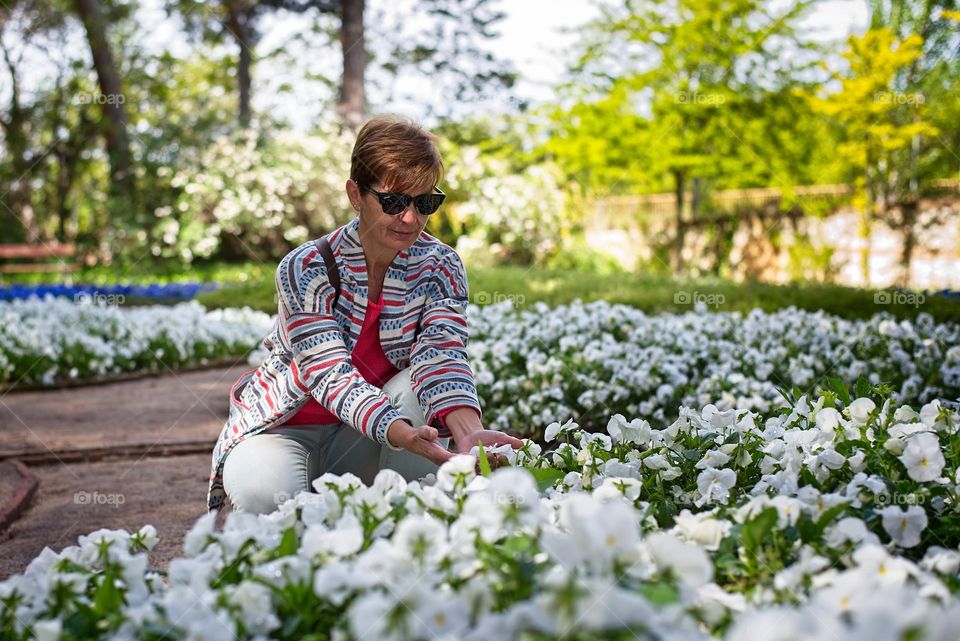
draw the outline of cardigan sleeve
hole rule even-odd
[[[428,284],[428,293],[418,333],[411,351],[410,361],[412,386],[428,424],[437,427],[442,437],[451,436],[445,424],[438,422],[438,415],[445,410],[464,406],[473,408],[482,416],[473,373],[468,361],[466,346],[468,338],[466,311],[468,300],[468,285],[465,270],[459,256],[451,250],[437,265]]]
[[[314,397],[320,405],[328,409],[342,421],[378,443],[385,444],[387,429],[391,422],[403,417],[392,405],[382,390],[366,382],[353,364],[333,312],[334,289],[329,280],[319,251],[311,245],[306,245],[286,255],[277,269],[275,282],[278,295],[278,321],[282,340],[286,341],[291,353],[291,384]]]

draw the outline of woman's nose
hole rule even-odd
[[[415,205],[412,201],[408,206],[400,215],[401,220],[404,224],[413,225],[417,224],[417,215]]]

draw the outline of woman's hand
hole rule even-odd
[[[502,432],[494,430],[481,429],[468,434],[464,434],[455,439],[457,453],[469,453],[474,446],[481,445],[485,448],[501,445],[509,445],[515,449],[517,449],[523,446],[523,442],[519,439]]]
[[[390,425],[387,434],[388,441],[393,445],[427,459],[439,466],[454,456],[455,453],[448,451],[438,440],[438,429],[428,426],[414,427],[404,420],[398,420]]]
[[[482,429],[466,434],[460,434],[455,440],[456,452],[462,454],[469,454],[472,448],[478,445],[482,445],[486,449],[493,446],[504,445],[509,445],[515,449],[522,447],[523,443],[520,439],[495,430]],[[493,455],[485,452],[491,469],[496,469],[508,463],[507,458],[501,454]],[[479,471],[479,459],[477,465]]]

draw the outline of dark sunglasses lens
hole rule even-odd
[[[444,195],[440,194],[429,194],[419,196],[414,199],[415,206],[419,214],[424,215],[430,215],[437,211],[444,199]]]
[[[385,214],[392,215],[396,215],[401,213],[408,207],[410,200],[406,195],[400,194],[392,194],[388,193],[380,196],[379,198],[381,206]]]

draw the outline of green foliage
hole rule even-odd
[[[629,273],[602,275],[579,272],[513,267],[479,268],[468,265],[471,302],[482,305],[507,300],[522,308],[541,302],[551,305],[567,304],[577,299],[587,302],[597,300],[630,305],[649,313],[689,311],[692,305],[677,292],[706,297],[713,301],[723,301],[715,308],[721,311],[738,311],[746,313],[753,309],[772,311],[793,306],[805,310],[821,310],[848,319],[869,317],[881,311],[887,312],[899,318],[913,318],[919,312],[926,312],[939,321],[960,321],[960,299],[928,295],[920,306],[909,304],[888,304],[880,306],[876,303],[877,290],[854,288],[815,283],[778,285],[749,281],[738,283],[721,279],[684,279],[648,274]],[[209,308],[247,306],[264,312],[277,313],[272,272],[262,280],[199,295],[198,300]]]
[[[690,0],[642,4],[629,1],[605,6],[601,16],[584,29],[586,43],[573,70],[577,77],[570,88],[574,102],[550,109],[551,135],[544,147],[574,180],[589,190],[610,193],[686,190],[695,177],[717,187],[805,183],[816,169],[810,164],[827,156],[817,148],[823,138],[809,108],[794,95],[804,70],[803,51],[812,47],[797,36],[797,26],[810,5],[800,1],[773,15],[760,0],[694,2]]]

